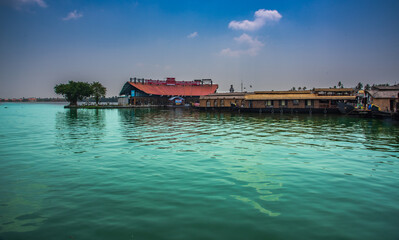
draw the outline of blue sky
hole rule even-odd
[[[201,78],[212,78],[219,86],[219,92],[227,91],[232,83],[238,91],[242,80],[247,90],[284,90],[293,87],[327,87],[337,85],[339,80],[347,87],[355,86],[358,82],[367,83],[399,83],[399,1],[322,1],[121,1],[79,1],[71,0],[61,1],[39,0],[0,0],[0,98],[56,96],[53,91],[54,85],[70,80],[91,82],[99,81],[108,88],[108,96],[117,95],[124,82],[133,77],[160,79],[173,76],[178,80],[191,80]]]

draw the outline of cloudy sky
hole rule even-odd
[[[201,78],[211,78],[219,85],[219,92],[227,91],[231,83],[238,91],[242,81],[247,90],[284,90],[293,87],[327,87],[336,85],[340,80],[346,88],[354,86],[358,83],[399,83],[399,1],[338,0],[334,1],[313,0],[309,1],[250,1],[240,1],[230,0],[222,1],[192,0],[188,1],[160,0],[131,1],[93,0],[0,0],[0,98],[21,97],[40,97],[55,96],[53,86],[70,80],[91,82],[99,81],[108,88],[108,96],[117,95],[125,81],[132,77],[159,79],[174,77],[178,80],[191,80]]]

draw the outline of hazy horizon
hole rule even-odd
[[[359,81],[364,84],[397,84],[399,74],[399,32],[398,23],[399,1],[219,1],[215,2],[191,1],[80,1],[53,2],[46,0],[0,0],[0,98],[29,97],[61,97],[53,92],[54,85],[72,80],[89,82],[100,81],[107,89],[107,96],[116,96],[125,82],[131,77],[161,79],[174,76],[178,81],[209,78],[219,85],[219,92],[227,91],[232,83],[237,92],[242,81],[247,91],[262,90],[287,90],[293,87],[332,87],[340,81],[347,87],[355,87]]]

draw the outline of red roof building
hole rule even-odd
[[[143,79],[131,78],[130,81],[125,83],[121,90],[120,95],[130,100],[126,101],[130,104],[140,105],[144,104],[155,105],[166,105],[168,100],[170,97],[179,96],[185,98],[185,103],[199,102],[199,97],[215,93],[218,87],[218,84],[213,84],[211,79],[206,79],[190,81],[176,81],[175,78],[168,78],[165,80],[159,80]]]

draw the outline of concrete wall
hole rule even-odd
[[[127,97],[118,97],[118,105],[124,106],[128,105],[129,101],[129,98]]]
[[[390,101],[391,99],[373,99],[372,102],[379,107],[380,107],[381,112],[382,111],[394,111],[395,109],[390,110]],[[392,100],[396,101],[394,103],[394,109],[396,105],[396,103],[399,101],[396,99],[392,99]]]

